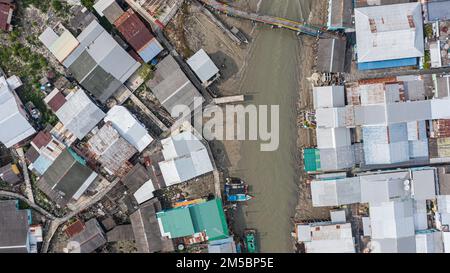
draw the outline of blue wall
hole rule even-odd
[[[383,69],[407,66],[417,66],[419,58],[413,57],[415,58],[410,58],[391,60],[380,61],[372,62],[358,63],[358,70],[362,70]]]

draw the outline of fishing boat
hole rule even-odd
[[[252,229],[246,229],[244,233],[245,239],[245,243],[246,249],[248,253],[256,253],[258,252],[256,240],[256,230]]]
[[[232,202],[244,202],[252,199],[253,197],[252,196],[248,194],[248,185],[245,184],[241,179],[237,178],[227,178],[226,181],[225,188],[224,188],[227,199],[227,201]]]

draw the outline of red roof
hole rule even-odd
[[[49,132],[44,130],[45,131],[40,131],[33,140],[32,142],[36,145],[38,149],[39,149],[44,146],[45,146],[52,140],[52,136]]]
[[[128,43],[137,51],[139,51],[152,40],[153,36],[150,31],[141,20],[135,12],[131,9],[130,9],[124,13],[116,20],[114,24],[123,36]]]
[[[66,102],[66,100],[64,96],[61,92],[59,92],[55,94],[52,99],[48,101],[48,105],[51,109],[54,112],[58,111]]]
[[[15,7],[14,6],[9,4],[4,3],[0,3],[0,29],[7,31],[9,30],[9,26],[8,19],[10,11],[11,10]]]
[[[80,220],[78,220],[66,228],[65,233],[66,233],[69,238],[70,236],[70,238],[83,231],[85,226],[84,225]]]

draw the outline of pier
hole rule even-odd
[[[261,15],[256,13],[252,13],[239,10],[226,4],[213,0],[199,0],[199,1],[213,9],[226,15],[233,16],[252,21],[266,24],[271,25],[275,27],[288,29],[297,32],[299,35],[302,34],[315,37],[324,38],[343,38],[335,32],[328,31],[325,27],[312,26],[304,22],[298,22],[288,19],[265,15]]]

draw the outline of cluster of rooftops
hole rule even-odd
[[[194,98],[202,96],[181,69],[176,60],[170,55],[163,58],[161,53],[164,49],[133,10],[124,11],[115,1],[99,0],[94,7],[98,14],[107,18],[119,31],[133,49],[127,51],[94,19],[88,23],[77,37],[61,24],[46,28],[39,39],[80,85],[74,88],[56,89],[46,94],[44,101],[47,107],[55,114],[59,121],[55,126],[48,126],[37,133],[15,91],[23,84],[18,77],[0,77],[0,127],[9,129],[0,131],[0,140],[8,149],[28,145],[25,154],[28,167],[37,177],[37,187],[60,208],[70,207],[85,198],[85,194],[102,190],[107,180],[118,179],[130,190],[138,209],[130,216],[132,226],[119,228],[132,233],[140,252],[157,252],[174,250],[171,239],[190,237],[189,240],[216,241],[215,248],[232,243],[228,239],[228,229],[220,199],[199,199],[189,205],[163,211],[153,194],[155,190],[185,182],[212,172],[214,168],[206,142],[192,131],[190,126],[172,132],[170,136],[160,140],[153,136],[142,122],[124,106],[118,104],[108,108],[104,104],[119,91],[129,88],[127,81],[138,74],[142,63],[151,62],[156,65],[155,77],[146,83],[161,103],[169,112],[174,105],[182,104],[192,107]],[[94,218],[84,223],[77,221],[67,236],[79,246],[67,251],[78,252],[91,252],[105,244],[111,231],[111,237],[119,232],[106,228]],[[21,217],[15,217],[25,211],[9,205],[3,212],[11,224],[1,228],[1,236],[16,232],[20,245],[0,237],[0,251],[16,251],[16,245],[28,253],[31,248],[29,223],[24,224]],[[188,60],[188,64],[201,82],[206,85],[219,76],[219,71],[203,49]],[[157,146],[161,157],[153,171],[136,162],[136,155],[153,150]],[[8,175],[15,175],[16,166],[8,166]]]
[[[400,252],[442,253],[450,251],[448,212],[448,171],[446,166],[450,161],[446,145],[450,136],[447,125],[450,118],[449,105],[449,75],[426,75],[390,76],[354,81],[324,86],[316,85],[313,89],[315,125],[317,146],[303,150],[305,171],[310,175],[309,181],[313,206],[330,208],[330,221],[302,222],[296,224],[295,237],[303,245],[306,252]],[[419,66],[424,57],[425,51],[424,22],[449,20],[448,13],[436,11],[435,6],[450,6],[450,1],[428,1],[424,3],[405,1],[380,1],[373,5],[366,1],[330,0],[328,24],[329,29],[355,32],[356,42],[355,47],[358,70],[367,70],[391,68],[406,66]],[[320,40],[317,68],[323,72],[344,72],[346,43],[338,39]]]

